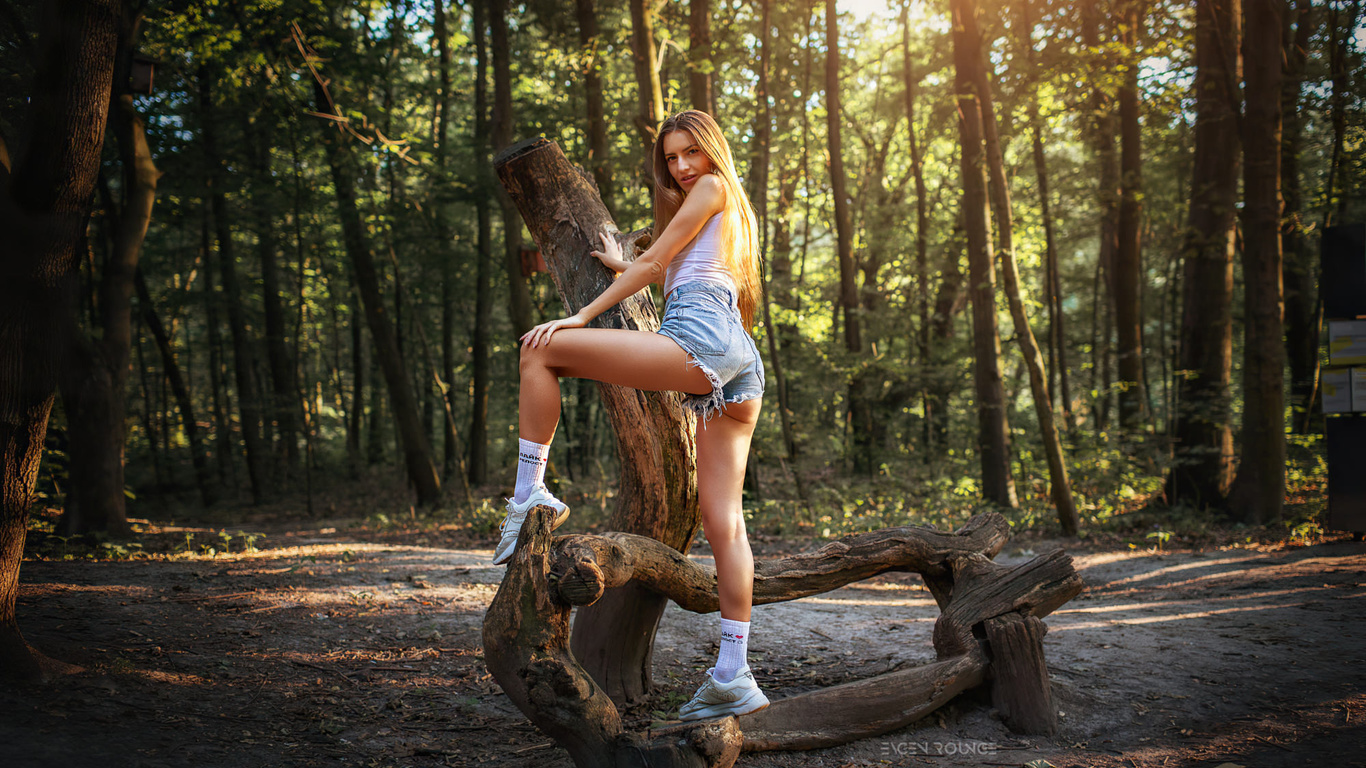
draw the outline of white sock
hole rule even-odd
[[[750,622],[742,622],[721,618],[721,638],[718,657],[713,676],[718,682],[729,683],[747,662],[747,648]]]
[[[548,460],[549,446],[536,443],[523,439],[519,439],[519,449],[518,470],[514,498],[514,502],[519,503],[523,502],[528,498],[535,487],[543,484],[546,465]]]

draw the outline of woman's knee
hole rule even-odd
[[[736,511],[723,513],[719,512],[709,514],[704,512],[703,517],[703,532],[709,543],[714,547],[718,544],[724,545],[742,540],[747,540],[742,512]]]
[[[542,369],[551,367],[547,348],[544,344],[539,346],[521,345],[520,350],[519,370],[524,373],[530,369]]]

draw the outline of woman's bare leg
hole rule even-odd
[[[689,357],[674,340],[656,333],[617,329],[572,328],[555,331],[549,342],[535,347],[523,346],[521,350],[519,405],[519,437],[547,446],[554,436],[561,412],[561,397],[558,379],[562,377],[586,378],[648,391],[674,390],[698,394],[710,392],[711,387],[703,371],[689,363]]]
[[[750,621],[753,586],[753,559],[742,512],[742,490],[748,452],[762,402],[759,398],[729,405],[724,411],[696,430],[699,498],[705,536],[712,547],[716,565],[721,618],[743,622]]]

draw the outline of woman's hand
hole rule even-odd
[[[586,326],[588,320],[579,313],[569,317],[547,322],[536,326],[521,337],[521,343],[523,347],[529,346],[534,348],[541,344],[549,344],[552,334],[557,330],[565,328],[581,328]]]
[[[620,273],[626,270],[631,264],[622,258],[622,251],[617,241],[605,229],[601,235],[604,246],[602,251],[591,251],[591,255],[598,259],[603,264],[616,273]]]

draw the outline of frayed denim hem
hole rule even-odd
[[[712,390],[709,394],[701,395],[685,393],[682,402],[683,406],[690,410],[701,422],[704,430],[708,421],[722,411],[726,403],[723,392],[723,385],[718,375],[707,365],[699,360],[690,353],[686,353],[688,366],[700,368],[711,385]]]

